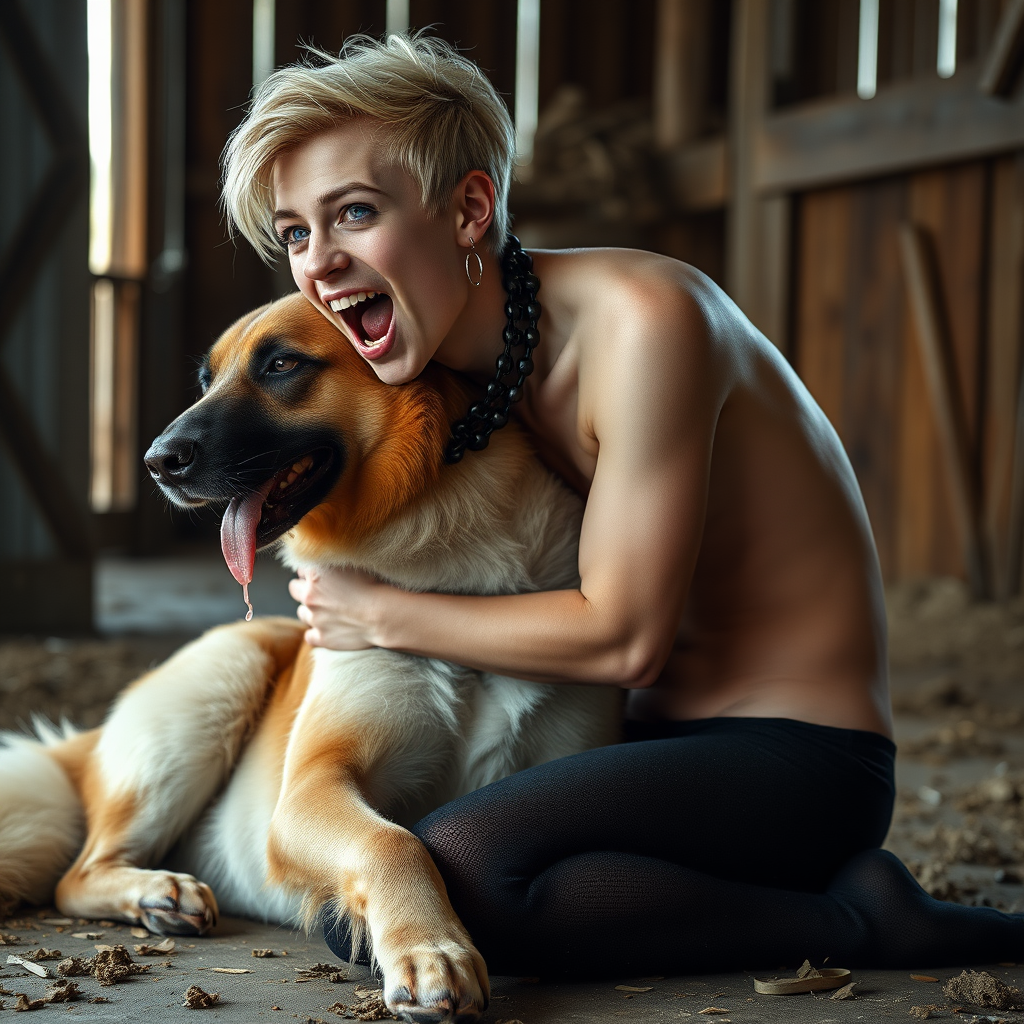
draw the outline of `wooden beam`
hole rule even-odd
[[[755,157],[769,105],[769,51],[771,6],[768,0],[734,0],[730,63],[731,69],[728,140],[730,193],[727,223],[726,289],[755,326],[784,351],[788,351],[789,315],[790,199],[785,195],[763,198],[757,194]]]
[[[1024,0],[1010,0],[1004,10],[978,82],[978,90],[987,96],[1004,97],[1010,94],[1024,54]]]
[[[709,0],[658,0],[655,45],[654,80],[654,128],[656,144],[661,150],[669,150],[699,138],[705,127],[708,84],[709,34]]]
[[[921,357],[949,486],[952,512],[971,589],[976,598],[988,597],[988,588],[981,542],[980,521],[976,489],[974,485],[966,421],[955,385],[953,365],[940,288],[929,237],[923,229],[911,224],[902,224],[900,231],[901,259]]]
[[[964,67],[951,79],[916,80],[888,86],[868,102],[854,97],[817,101],[770,116],[764,122],[751,157],[754,186],[759,193],[786,192],[820,187],[1024,148],[1024,98],[1008,102],[978,94],[971,71]]]

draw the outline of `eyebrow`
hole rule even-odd
[[[329,206],[353,192],[362,191],[382,195],[386,194],[381,190],[362,182],[350,182],[330,190],[320,195],[315,201],[314,205],[318,208],[323,208]],[[282,209],[274,211],[273,220],[276,224],[277,220],[293,218],[301,219],[300,215],[295,211],[287,209]]]

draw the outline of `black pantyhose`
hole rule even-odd
[[[415,826],[448,885],[449,896],[493,973],[592,975],[702,972],[797,965],[805,958],[843,966],[898,967],[960,965],[1019,959],[1024,955],[1024,917],[941,903],[924,893],[896,857],[877,849],[888,828],[893,799],[893,745],[878,735],[777,719],[716,719],[674,724],[673,737],[598,749],[527,770],[441,807]]]

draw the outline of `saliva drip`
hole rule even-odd
[[[243,598],[247,606],[248,610],[244,621],[251,621],[253,617],[253,606],[249,598],[248,589],[248,582],[243,585]]]

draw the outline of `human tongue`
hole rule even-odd
[[[393,315],[393,303],[389,296],[384,295],[368,306],[361,318],[361,323],[366,336],[372,341],[377,342],[387,334]]]
[[[243,586],[245,600],[248,605],[247,586],[252,579],[256,550],[256,533],[262,513],[262,506],[275,482],[272,477],[257,491],[241,499],[235,498],[231,499],[221,523],[221,548],[227,565],[236,581]],[[252,618],[252,608],[250,604],[247,619]]]

